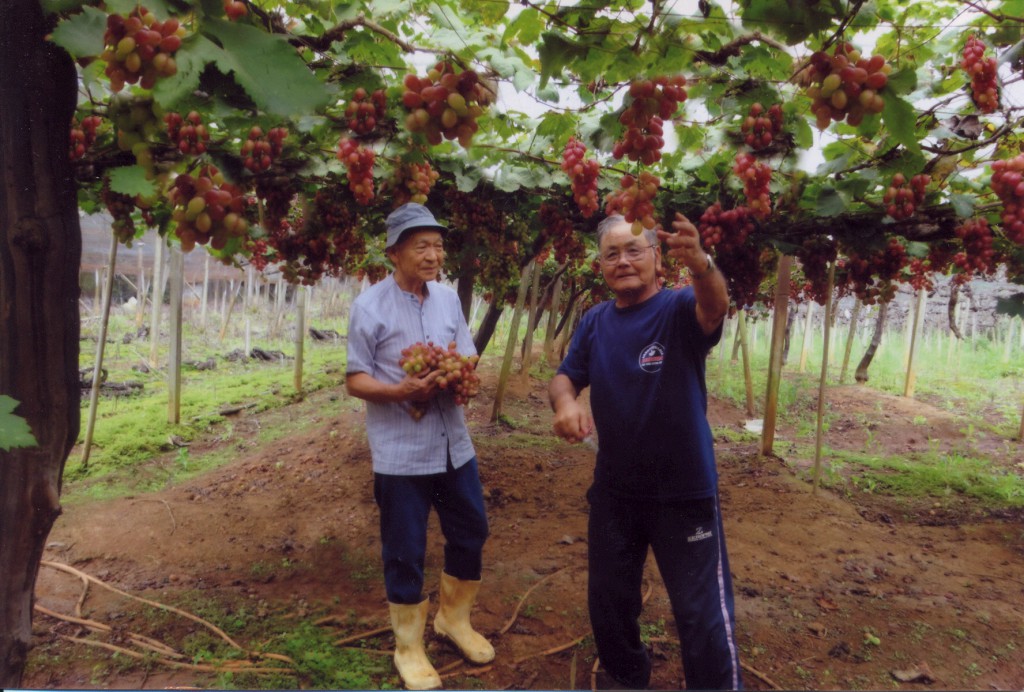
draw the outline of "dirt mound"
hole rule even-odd
[[[879,498],[812,493],[782,459],[758,457],[756,441],[725,434],[717,444],[726,530],[736,591],[739,639],[748,689],[904,688],[1021,689],[1024,685],[1020,654],[1024,637],[1024,524],[981,517],[953,526],[930,526]],[[162,492],[102,502],[77,502],[68,506],[52,532],[46,559],[70,565],[128,592],[159,601],[185,591],[200,590],[211,598],[242,601],[299,619],[328,611],[358,630],[387,625],[369,454],[359,414],[348,414],[269,444],[257,445],[258,425],[232,464]],[[595,653],[586,614],[586,493],[593,467],[592,451],[552,440],[543,382],[511,391],[504,424],[489,424],[490,402],[478,400],[469,411],[492,527],[475,625],[493,638],[499,658],[480,672],[457,666],[447,685],[496,689],[589,689]],[[875,445],[896,454],[937,439],[951,448],[965,443],[954,417],[923,405],[853,387],[839,387],[829,396],[838,419],[829,432],[829,445]],[[173,670],[144,673],[132,669],[94,681],[87,665],[71,670],[35,661],[25,686],[47,688],[212,686],[211,676]],[[656,661],[652,688],[673,689],[684,687],[668,602],[652,561],[648,564],[647,599],[642,621]],[[72,614],[83,590],[79,581],[60,571],[44,567],[37,591],[41,606]],[[115,622],[124,601],[93,587],[85,608],[88,618]],[[745,421],[742,411],[714,400],[708,417],[714,425],[739,430]],[[426,563],[434,602],[442,553],[435,519]],[[257,415],[305,417],[333,392],[321,392],[285,411]],[[38,642],[53,642],[68,627],[44,616],[36,616]],[[439,668],[458,663],[453,651],[433,640],[429,650]],[[796,431],[780,430],[781,449]]]

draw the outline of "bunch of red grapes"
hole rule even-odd
[[[777,135],[782,131],[783,117],[781,104],[774,104],[765,112],[763,105],[755,102],[751,107],[748,115],[741,124],[741,131],[744,136],[744,140],[747,145],[756,150],[766,148],[771,145]]]
[[[451,394],[456,405],[464,405],[479,393],[480,380],[475,368],[479,359],[477,355],[468,356],[459,354],[455,342],[451,342],[446,349],[429,341],[426,343],[418,342],[402,350],[399,364],[406,373],[417,375],[439,371],[435,381],[441,389]],[[417,421],[426,413],[427,402],[413,402],[410,408],[410,413]]]
[[[403,163],[395,168],[395,202],[401,204],[409,201],[421,204],[426,204],[429,194],[440,175],[427,161],[419,162]]]
[[[354,91],[353,98],[346,106],[345,115],[349,129],[359,135],[366,135],[372,132],[376,126],[386,115],[386,96],[384,90],[380,89],[374,91],[369,95],[364,88],[360,87]]]
[[[167,197],[173,206],[172,218],[177,224],[176,231],[184,251],[191,251],[196,244],[209,244],[215,249],[223,249],[230,238],[245,236],[249,226],[245,213],[246,199],[238,187],[226,181],[222,173],[214,166],[208,165],[201,168],[196,176],[182,174],[177,177]]]
[[[244,167],[255,173],[263,172],[270,168],[275,158],[279,157],[283,147],[283,142],[289,133],[286,127],[273,127],[265,134],[260,126],[253,126],[241,147],[241,153]]]
[[[911,217],[924,200],[926,187],[931,180],[930,174],[918,174],[911,178],[909,187],[904,187],[907,178],[901,173],[895,173],[890,184],[883,197],[883,201],[886,206],[887,214],[895,220],[904,220]]]
[[[747,206],[754,217],[761,219],[767,218],[772,213],[772,204],[769,191],[769,187],[771,179],[771,169],[767,164],[758,163],[756,158],[750,153],[741,153],[736,156],[733,172],[743,181],[745,194],[747,201]]]
[[[752,243],[715,250],[715,260],[726,280],[731,301],[737,306],[743,307],[755,304],[759,299],[761,291],[761,284],[766,274],[767,263],[773,255],[771,251]]]
[[[545,238],[551,240],[556,263],[561,265],[571,261],[574,266],[579,266],[586,254],[585,247],[575,230],[572,220],[556,205],[545,202],[540,205],[538,214]]]
[[[201,115],[196,111],[191,111],[184,119],[178,112],[169,112],[163,117],[167,127],[168,137],[172,142],[176,142],[178,148],[183,154],[198,155],[205,153],[210,136],[207,127],[203,124]]]
[[[594,159],[585,158],[587,147],[579,140],[572,136],[563,151],[563,160],[560,168],[569,175],[574,200],[579,208],[583,217],[588,218],[596,212],[599,207],[597,179],[600,171],[600,164]]]
[[[805,293],[819,304],[824,305],[829,298],[827,289],[828,281],[829,265],[837,259],[837,248],[833,240],[825,236],[813,236],[806,239],[796,252],[796,256],[800,262],[802,270],[808,284],[805,289]]]
[[[135,201],[132,196],[115,192],[110,189],[108,181],[104,181],[100,194],[102,200],[113,220],[111,226],[118,241],[130,247],[136,232],[136,228],[132,215],[135,209]]]
[[[325,275],[339,276],[344,272],[355,276],[366,256],[366,243],[358,228],[361,220],[350,194],[342,185],[328,184],[318,190],[313,201],[309,217],[293,224],[284,219],[268,228],[266,240],[247,242],[247,249],[251,252],[254,265],[265,265],[269,261],[277,261],[284,277],[288,282],[313,285]]]
[[[159,77],[175,75],[177,71],[174,55],[179,48],[185,31],[174,16],[161,22],[144,7],[138,6],[125,17],[118,14],[108,15],[104,41],[105,49],[100,57],[107,63],[105,74],[111,79],[111,89],[115,92],[121,91],[126,84],[137,84],[146,89],[152,88]]]
[[[755,226],[751,210],[745,206],[741,206],[728,210],[723,210],[721,203],[716,201],[704,211],[701,217],[696,225],[700,233],[703,247],[707,249],[715,249],[719,251],[728,251],[743,246],[751,233],[755,230]]]
[[[894,235],[888,239],[884,248],[866,253],[850,250],[845,265],[853,292],[866,304],[873,304],[880,299],[883,303],[890,300],[895,293],[895,283],[899,278],[902,271],[909,263],[905,245]]]
[[[971,83],[971,99],[980,112],[988,114],[996,111],[1000,104],[1000,97],[997,76],[998,65],[996,59],[991,57],[985,57],[986,47],[983,41],[977,35],[972,35],[965,44],[961,61],[961,66],[970,77]]]
[[[953,258],[953,263],[962,271],[969,276],[976,274],[981,275],[992,273],[994,268],[996,252],[993,247],[993,234],[986,219],[982,218],[968,220],[956,228],[955,232],[963,245],[963,251],[956,254]]]
[[[234,21],[248,14],[248,10],[244,2],[240,0],[223,0],[223,5],[225,13],[229,20]]]
[[[661,159],[661,150],[664,145],[663,121],[675,115],[679,104],[687,98],[685,87],[686,81],[683,76],[659,76],[651,79],[638,80],[631,83],[628,94],[632,100],[619,117],[619,121],[626,129],[622,139],[614,144],[613,155],[617,160],[625,156],[648,166]]]
[[[283,175],[263,175],[255,178],[254,190],[259,201],[263,213],[260,222],[262,227],[269,232],[273,232],[286,222],[292,210],[293,203],[296,193],[296,183],[291,177]]]
[[[375,152],[371,149],[360,145],[352,139],[345,137],[339,141],[337,156],[339,160],[343,162],[346,168],[349,187],[358,203],[364,205],[369,205],[374,199],[373,167],[375,160]]]
[[[838,42],[832,56],[821,50],[812,54],[805,78],[809,85],[806,92],[813,102],[811,108],[816,117],[816,125],[822,131],[833,121],[845,121],[856,128],[867,115],[879,113],[884,109],[885,101],[881,94],[888,82],[888,76],[892,69],[883,56],[877,55],[865,59],[851,43]]]
[[[98,128],[102,121],[99,116],[91,115],[83,118],[80,123],[75,119],[72,123],[70,133],[69,158],[73,161],[83,158],[86,152],[96,140]]]
[[[1007,238],[1020,245],[1024,245],[1024,154],[1019,154],[1010,160],[998,160],[992,163],[993,173],[991,179],[991,187],[1004,205],[1001,213],[1002,229]]]
[[[624,175],[620,183],[620,188],[610,193],[606,199],[605,213],[609,215],[622,214],[627,222],[632,223],[632,232],[636,235],[640,235],[644,229],[653,229],[657,224],[654,215],[654,209],[653,200],[657,193],[660,183],[660,178],[647,171],[641,171],[638,179],[629,174]]]
[[[441,61],[428,71],[424,78],[410,73],[404,80],[403,104],[409,112],[406,119],[406,128],[413,133],[422,132],[431,145],[438,145],[444,140],[457,140],[461,146],[468,147],[479,128],[477,120],[497,97],[491,87],[483,82],[475,71],[467,70],[457,73],[452,63]]]

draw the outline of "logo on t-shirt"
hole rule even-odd
[[[660,343],[654,342],[643,349],[639,358],[639,366],[646,372],[656,372],[660,370],[664,361],[665,349]]]

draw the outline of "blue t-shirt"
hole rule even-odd
[[[717,490],[717,478],[711,430],[706,418],[705,357],[721,336],[721,326],[711,335],[704,334],[696,317],[696,300],[692,287],[679,290],[663,289],[642,304],[618,309],[612,300],[595,306],[583,316],[559,372],[566,375],[579,390],[591,386],[590,402],[599,442],[594,481],[597,488],[623,497],[659,500],[683,500],[713,497]]]

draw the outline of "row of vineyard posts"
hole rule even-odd
[[[494,327],[504,305],[527,306],[527,284],[561,282],[561,329],[590,304],[607,298],[594,265],[593,227],[603,213],[621,212],[639,233],[682,211],[693,220],[727,278],[736,309],[774,304],[773,369],[765,408],[771,410],[788,299],[797,293],[829,307],[833,291],[852,293],[867,304],[887,303],[900,283],[927,290],[935,276],[1024,278],[1024,166],[1020,97],[1024,26],[1017,0],[965,6],[953,0],[908,4],[893,0],[837,6],[805,0],[761,0],[733,6],[703,1],[692,14],[662,0],[571,5],[554,12],[537,3],[413,0],[400,6],[367,0],[343,6],[278,2],[170,0],[0,0],[5,22],[0,31],[0,148],[4,173],[0,225],[0,307],[10,318],[0,339],[0,422],[27,422],[38,446],[14,446],[0,472],[39,486],[34,496],[57,498],[62,467],[77,433],[77,324],[54,316],[77,305],[77,284],[69,279],[82,249],[72,208],[112,215],[114,240],[129,246],[147,228],[156,228],[174,254],[203,247],[220,262],[274,269],[295,284],[314,285],[325,275],[378,279],[386,272],[382,243],[383,217],[404,200],[425,202],[452,226],[445,270],[457,282],[465,310],[481,295],[488,306],[478,338]],[[0,546],[0,563],[25,569],[0,568],[0,608],[0,684],[18,686],[29,635],[31,585],[57,501],[39,504],[6,478],[2,536],[22,521],[32,534]],[[686,283],[685,272],[667,265],[666,284]]]

